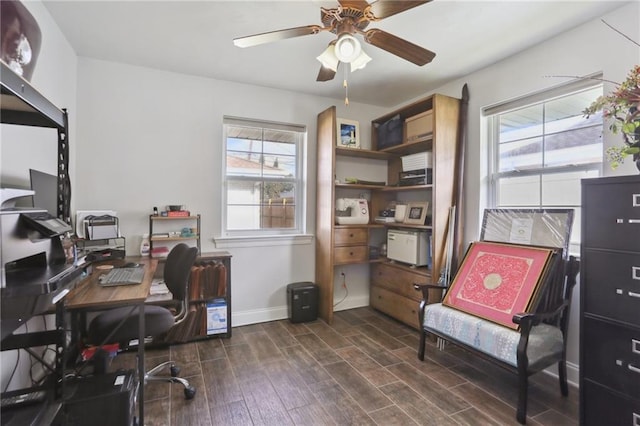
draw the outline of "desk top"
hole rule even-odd
[[[149,295],[152,281],[158,263],[156,259],[144,258],[140,258],[137,262],[145,265],[145,274],[141,284],[106,287],[101,287],[98,282],[98,278],[107,271],[102,271],[95,268],[91,274],[74,288],[65,299],[65,308],[69,310],[94,308],[99,309],[143,303]],[[127,263],[128,260],[120,259],[100,263],[103,264],[112,264],[116,266]]]

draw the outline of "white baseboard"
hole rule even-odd
[[[567,378],[568,384],[574,387],[579,388],[579,365],[570,362],[566,362],[567,372]],[[556,378],[558,377],[557,368],[554,366],[544,370],[544,373]]]
[[[241,311],[240,312],[236,311],[232,312],[232,327],[254,324],[271,321],[279,320],[288,318],[288,310],[287,306],[281,306],[279,307]],[[367,306],[369,305],[369,297],[367,296],[348,298],[334,307],[334,311],[338,311],[350,309]]]

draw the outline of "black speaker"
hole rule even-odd
[[[287,288],[288,314],[291,323],[307,322],[316,320],[318,315],[318,285],[309,282],[288,283]]]
[[[74,379],[69,379],[65,384],[65,399],[62,412],[58,417],[59,424],[54,421],[54,425],[77,426],[89,425],[96,426],[110,426],[114,425],[133,426],[135,417],[137,382],[134,370],[121,370],[117,372]]]

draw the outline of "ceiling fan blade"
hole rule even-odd
[[[372,4],[369,10],[371,14],[376,18],[372,20],[380,20],[396,14],[400,13],[431,1],[433,0],[379,0]]]
[[[244,48],[277,41],[302,36],[316,34],[324,29],[323,27],[316,25],[309,25],[307,26],[299,27],[269,32],[243,37],[235,38],[233,41],[236,46]]]
[[[364,11],[365,8],[369,6],[369,2],[365,0],[338,0],[339,4],[343,7],[349,7]]]
[[[364,33],[365,41],[373,45],[420,66],[424,65],[432,61],[435,56],[435,53],[382,30],[376,29],[371,29]]]
[[[317,81],[328,81],[332,80],[335,76],[336,75],[336,71],[334,71],[329,68],[323,66],[322,65],[318,74],[316,82]],[[339,68],[339,63],[338,66]]]

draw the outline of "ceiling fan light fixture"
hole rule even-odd
[[[370,57],[362,50],[359,56],[353,60],[350,64],[351,72],[353,72],[360,69],[363,69],[372,58]]]
[[[358,58],[362,50],[360,43],[356,38],[349,34],[344,34],[340,36],[335,45],[335,56],[342,62],[349,63]]]
[[[335,72],[337,71],[339,60],[335,53],[334,45],[330,44],[321,55],[316,58],[321,63],[323,67],[330,69]]]

